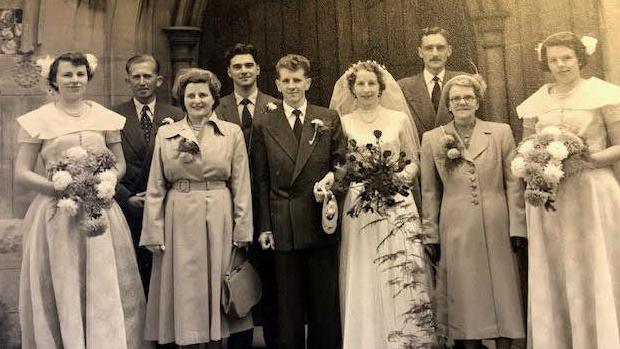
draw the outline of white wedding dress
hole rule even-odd
[[[434,341],[433,312],[428,308],[420,313],[413,313],[414,308],[430,305],[430,273],[422,245],[418,238],[421,233],[421,225],[413,195],[396,197],[402,202],[389,209],[385,217],[374,213],[363,213],[356,217],[349,216],[347,212],[355,203],[360,193],[359,188],[352,184],[345,198],[342,221],[342,237],[340,259],[340,291],[343,349],[426,348]],[[403,151],[417,163],[417,150],[407,137],[411,137],[406,114],[378,106],[375,110],[367,112],[357,110],[341,117],[343,129],[349,139],[356,139],[358,146],[376,142],[374,131],[381,130],[381,151],[388,150],[395,154]],[[394,231],[394,225],[402,215],[410,215],[402,230]],[[405,262],[409,266],[417,266],[420,271],[415,275],[401,267]],[[407,287],[415,281],[415,287]]]

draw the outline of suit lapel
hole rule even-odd
[[[127,108],[125,111],[126,119],[126,123],[123,129],[123,133],[125,134],[125,138],[128,144],[134,151],[140,157],[144,156],[144,150],[146,146],[142,129],[138,121],[138,116],[136,113],[135,106],[133,101],[129,101],[126,106]]]
[[[240,126],[241,124],[240,116],[239,116],[235,98],[233,93],[221,99],[220,107],[221,111],[217,114],[222,120],[234,123]]]
[[[430,130],[434,128],[435,116],[435,112],[425,84],[423,74],[419,74],[413,82],[413,92],[411,96],[412,98],[409,102],[414,108],[416,114],[425,130]]]
[[[272,119],[265,123],[265,129],[280,146],[293,162],[296,160],[298,148],[298,144],[282,108],[280,108],[272,115]]]
[[[296,158],[295,162],[295,166],[291,180],[291,185],[299,174],[305,165],[313,150],[317,142],[310,144],[310,140],[311,140],[314,133],[314,128],[311,121],[315,119],[314,108],[310,105],[308,105],[307,110],[302,129],[302,133],[299,144]]]

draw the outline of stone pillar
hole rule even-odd
[[[485,115],[492,121],[510,123],[509,112],[507,105],[507,90],[506,83],[507,73],[505,67],[505,56],[504,21],[508,14],[493,14],[489,15],[474,16],[474,26],[478,43],[478,61],[480,65],[479,69],[481,73],[485,78],[488,85],[485,107]]]
[[[168,38],[170,46],[170,54],[172,66],[172,80],[181,69],[191,67],[196,65],[194,50],[194,48],[201,38],[201,29],[197,27],[185,26],[174,26],[172,27],[164,27],[162,29]]]
[[[618,6],[618,0],[601,0],[599,3],[599,12],[601,37],[597,49],[602,49],[603,61],[603,67],[606,80],[616,84],[620,84],[620,22],[617,20],[620,16],[620,6]]]

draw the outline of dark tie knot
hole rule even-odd
[[[301,110],[297,109],[294,109],[292,112],[293,115],[298,119],[299,119],[302,113]]]
[[[240,103],[241,105],[246,106],[249,104],[251,104],[251,101],[247,98],[243,98]]]
[[[436,83],[440,82],[439,81],[439,77],[437,76],[435,76],[431,79]]]

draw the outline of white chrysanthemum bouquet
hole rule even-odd
[[[111,207],[117,182],[116,173],[112,170],[115,166],[115,156],[107,149],[92,151],[79,146],[75,146],[66,150],[61,158],[48,166],[48,173],[55,188],[58,209],[70,216],[78,216],[80,229],[90,236],[96,236],[105,232],[107,228],[107,222],[102,213],[103,210]]]
[[[525,200],[530,204],[537,207],[543,207],[547,210],[555,210],[554,204],[557,197],[557,192],[562,179],[566,178],[592,167],[587,146],[583,139],[573,133],[554,126],[547,126],[538,133],[524,139],[517,148],[516,155],[511,164],[511,169],[514,175],[523,179],[526,183]]]

